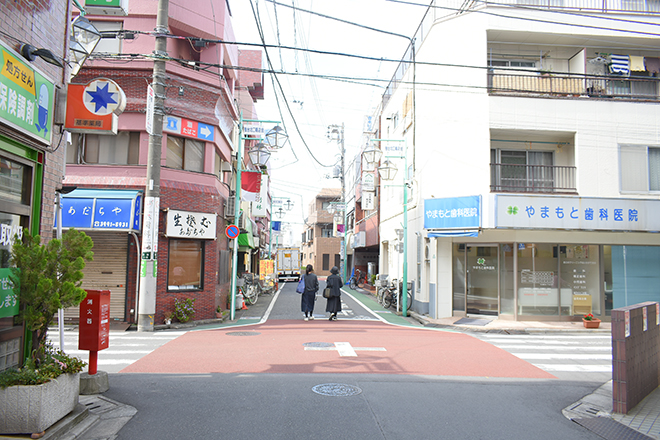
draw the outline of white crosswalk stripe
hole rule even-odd
[[[564,379],[584,379],[586,374],[591,374],[594,380],[610,380],[612,368],[611,335],[552,334],[508,335],[483,333],[475,336],[485,341],[505,350],[545,371]]]
[[[170,341],[186,333],[182,331],[168,332],[143,333],[120,331],[110,331],[108,348],[98,352],[98,370],[110,373],[116,373]],[[79,357],[88,363],[90,351],[78,349],[78,332],[65,330],[64,335],[64,351],[68,354]],[[59,348],[59,331],[48,331],[48,337],[54,347]]]

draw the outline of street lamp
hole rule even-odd
[[[240,217],[242,167],[243,153],[243,142],[252,138],[244,136],[244,125],[246,122],[279,124],[281,121],[271,121],[261,120],[243,119],[243,115],[241,111],[239,122],[239,130],[237,160],[237,166],[235,210],[234,221],[237,222]],[[238,244],[238,237],[236,237],[233,244],[232,267],[230,313],[230,319],[235,319],[235,305],[237,282]],[[271,148],[279,149],[282,148],[288,137],[280,127],[277,131],[278,126],[268,131],[265,137],[267,145]],[[269,138],[272,131],[273,133]]]
[[[81,15],[73,19],[70,38],[69,60],[72,67],[71,73],[71,77],[75,76],[79,71],[85,61],[92,53],[101,39],[101,34],[88,19]]]
[[[284,207],[287,212],[293,208],[293,204],[290,199],[281,198],[277,197],[270,197],[270,213],[271,217],[270,224],[269,247],[269,251],[271,255],[273,254],[272,249],[272,239],[273,231],[272,224],[273,208],[272,210],[273,203],[273,199],[286,200],[286,204]],[[280,206],[277,214],[280,219],[284,216],[285,212]]]
[[[269,159],[271,155],[264,143],[258,143],[253,149],[249,150],[248,154],[252,162],[252,163],[256,164],[260,166],[265,166]]]
[[[373,139],[374,142],[393,142],[402,143],[402,156],[385,156],[386,159],[378,169],[381,179],[388,181],[393,180],[397,172],[397,167],[390,159],[404,159],[405,167],[403,175],[403,236],[402,238],[404,255],[403,262],[402,287],[403,291],[401,292],[402,300],[402,316],[407,316],[407,293],[408,289],[407,280],[408,265],[407,250],[408,241],[407,237],[408,219],[408,188],[410,184],[409,176],[406,176],[408,167],[407,162],[407,145],[404,140]],[[375,148],[365,150],[368,154],[363,158],[371,165],[376,165],[376,162],[370,162],[369,159],[374,159],[380,156],[375,150],[381,151]]]

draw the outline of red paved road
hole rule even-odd
[[[554,378],[556,377],[496,347],[465,334],[421,329],[398,327],[378,322],[317,320],[308,322],[300,321],[274,321],[254,326],[190,332],[168,343],[121,371],[123,373],[365,373],[528,378]],[[349,342],[353,348],[367,347],[383,348],[387,351],[356,351],[358,357],[341,357],[337,351],[306,351],[304,344],[311,342]],[[235,332],[259,332],[257,336],[231,336]]]

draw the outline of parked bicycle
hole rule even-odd
[[[253,273],[244,273],[237,281],[237,286],[241,294],[243,295],[246,305],[251,305],[256,304],[261,289],[259,283],[255,279]]]
[[[383,307],[388,308],[392,306],[398,310],[402,310],[403,288],[403,283],[398,281],[398,290],[397,287],[397,280],[393,279],[389,286],[380,290],[377,295],[381,295],[379,301]],[[406,310],[410,310],[413,302],[412,292],[408,289],[407,294],[407,298]]]
[[[355,290],[358,287],[362,288],[367,281],[366,278],[366,274],[362,274],[362,273],[359,269],[355,269],[355,274],[350,278],[349,283],[350,288]]]

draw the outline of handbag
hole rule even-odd
[[[296,292],[300,294],[304,293],[305,289],[305,283],[304,276],[300,278],[300,279],[296,289]]]
[[[326,287],[325,289],[324,287],[323,294],[322,292],[323,297],[327,299],[331,297],[331,289],[330,287]]]

